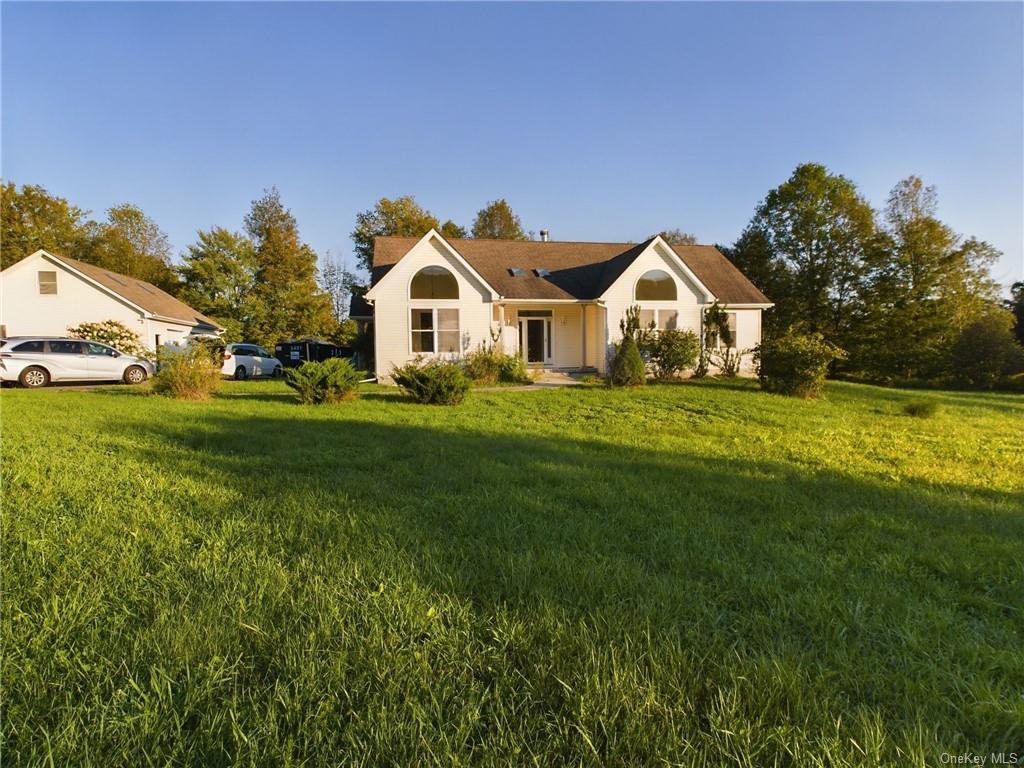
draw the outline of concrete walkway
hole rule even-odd
[[[577,377],[583,374],[575,372],[571,373],[563,371],[544,370],[539,372],[539,376],[531,385],[496,387],[481,387],[473,390],[479,392],[520,391],[534,391],[573,386],[577,386],[581,384]]]

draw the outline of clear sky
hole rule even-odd
[[[506,196],[529,230],[550,229],[554,240],[639,240],[662,228],[679,227],[695,233],[701,242],[733,242],[766,192],[783,181],[800,161],[818,161],[854,180],[877,208],[900,178],[913,173],[939,188],[940,215],[958,231],[988,240],[1005,253],[995,273],[1002,282],[1023,277],[1024,6],[1020,4],[386,4],[30,4],[2,3],[2,171],[4,179],[42,185],[97,214],[122,201],[137,203],[165,229],[178,253],[194,240],[196,230],[220,224],[237,230],[251,200],[272,184],[297,216],[303,236],[317,251],[349,255],[355,214],[382,196],[412,194],[435,214],[467,225],[486,201]]]

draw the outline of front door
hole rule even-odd
[[[550,362],[550,319],[544,318],[522,318],[520,322],[520,346],[522,355],[528,364],[542,365]]]

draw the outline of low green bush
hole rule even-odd
[[[645,365],[636,342],[632,336],[627,334],[617,348],[612,364],[610,383],[614,386],[633,386],[644,385],[646,378]]]
[[[220,388],[222,382],[220,361],[212,358],[206,348],[196,345],[179,352],[160,353],[159,367],[153,378],[153,390],[157,393],[178,399],[189,400],[206,400]]]
[[[657,378],[670,378],[677,375],[682,371],[693,368],[697,361],[700,349],[699,339],[693,331],[688,330],[668,329],[652,335],[647,345],[651,361]]]
[[[320,362],[307,362],[297,368],[288,369],[284,382],[296,392],[299,402],[303,404],[323,404],[354,400],[357,396],[361,372],[357,371],[349,360],[344,358],[330,358]]]
[[[442,405],[456,405],[463,401],[470,387],[470,381],[460,363],[443,360],[427,360],[418,358],[404,366],[396,367],[391,374],[396,384],[419,403]]]
[[[938,411],[939,407],[937,403],[933,401],[927,401],[920,400],[908,402],[904,405],[902,410],[907,415],[918,418],[929,418],[935,415]]]
[[[505,354],[492,347],[481,347],[463,358],[462,365],[467,376],[477,385],[491,385],[499,383],[512,384],[526,384],[531,382],[525,361],[520,357]]]
[[[770,392],[805,398],[817,398],[823,390],[829,365],[835,360],[846,359],[845,351],[827,341],[819,333],[805,334],[790,330],[780,336],[763,340],[755,351],[754,358],[761,387]]]

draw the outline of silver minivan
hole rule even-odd
[[[121,381],[131,384],[141,383],[156,371],[152,361],[123,353],[108,345],[92,341],[67,338],[29,337],[13,337],[0,340],[0,381],[17,382],[28,388],[44,387],[51,382],[66,381]]]

